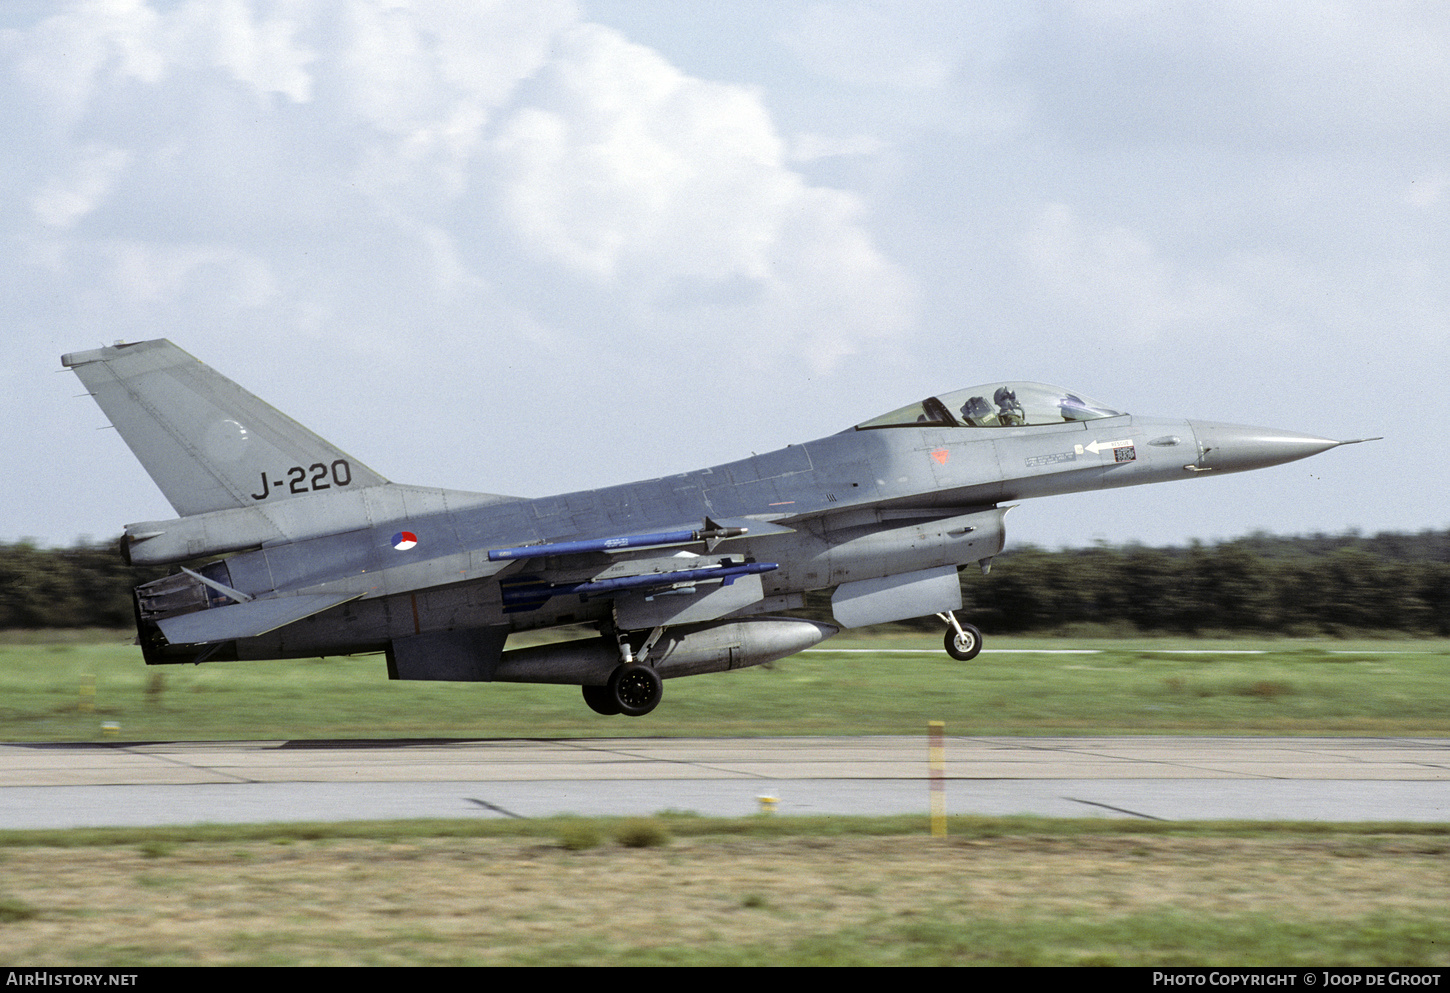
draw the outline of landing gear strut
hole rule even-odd
[[[954,659],[961,661],[968,661],[976,657],[982,648],[982,633],[974,625],[961,623],[952,612],[947,612],[936,615],[948,623],[949,628],[945,635],[944,646],[947,653]]]

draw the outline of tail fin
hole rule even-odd
[[[283,500],[333,487],[364,487],[387,483],[386,479],[163,338],[63,355],[62,364],[74,370],[180,517]]]

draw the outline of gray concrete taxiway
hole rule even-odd
[[[674,810],[717,816],[751,815],[768,795],[782,814],[894,814],[929,810],[927,745],[925,737],[737,739],[433,740],[0,744],[0,829],[448,817],[530,817],[556,814],[629,815]],[[1450,739],[1120,737],[1116,738],[948,738],[945,743],[944,793],[948,814],[1128,817],[1150,819],[1391,820],[1450,821]]]

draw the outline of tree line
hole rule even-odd
[[[1099,547],[1051,552],[1029,547],[999,557],[989,577],[965,577],[963,587],[965,611],[980,628],[1000,633],[1042,631],[1079,623],[1100,623],[1150,632],[1197,633],[1216,631],[1305,635],[1373,630],[1450,636],[1450,531],[1417,534],[1291,538],[1258,535],[1208,546],[1195,544],[1187,548]]]
[[[25,541],[0,545],[0,628],[12,629],[63,628],[79,627],[122,628],[133,625],[131,587],[165,574],[165,570],[131,568],[122,563],[116,543],[79,542],[67,549],[43,549]]]
[[[1217,631],[1306,635],[1374,630],[1450,636],[1450,530],[1421,532],[1283,537],[1261,534],[1211,545],[1161,548],[1099,545],[1091,548],[1050,551],[1028,545],[1002,553],[987,577],[970,568],[963,571],[964,617],[993,633],[1044,632],[1082,624],[1099,624],[1122,630],[1182,633]],[[133,622],[131,587],[163,575],[165,570],[130,568],[121,562],[114,543],[80,543],[65,549],[43,549],[27,542],[0,544],[0,628],[130,627]],[[812,595],[807,612],[829,617],[828,598]]]

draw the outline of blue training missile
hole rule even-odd
[[[535,609],[552,597],[573,594],[587,597],[614,592],[668,587],[676,585],[718,581],[727,586],[742,576],[769,572],[779,568],[778,563],[751,562],[659,573],[651,573],[573,583],[554,583],[523,577],[501,583],[501,596],[506,612]]]
[[[703,529],[666,531],[568,542],[557,542],[490,550],[487,555],[490,561],[532,558],[532,557],[616,551],[624,549],[682,544],[704,541],[711,550],[719,541],[745,534],[748,529],[741,527],[720,527],[708,518]]]

